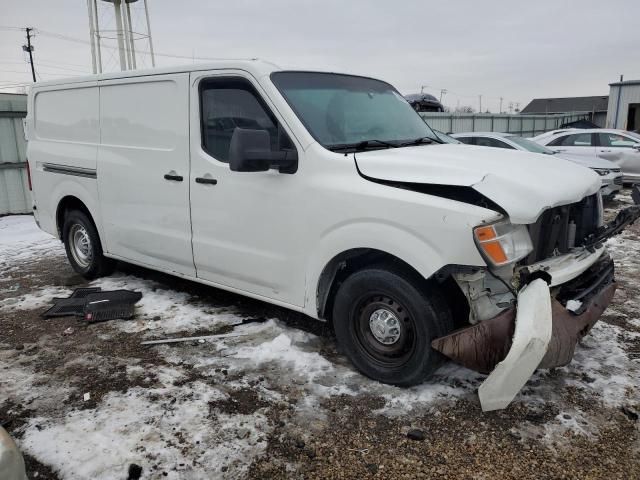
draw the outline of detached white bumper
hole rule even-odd
[[[537,368],[545,355],[552,335],[552,313],[550,292],[547,283],[541,279],[536,279],[520,291],[518,295],[516,321],[512,345],[505,359],[499,363],[479,388],[479,396],[483,412],[506,408]]]

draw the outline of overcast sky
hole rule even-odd
[[[521,108],[533,98],[608,94],[608,84],[624,74],[627,79],[640,79],[640,36],[638,25],[640,18],[640,0],[610,0],[464,1],[300,0],[179,0],[148,0],[154,44],[157,53],[191,57],[264,58],[286,67],[327,68],[369,75],[389,81],[404,94],[418,92],[424,84],[425,90],[439,97],[441,89],[447,89],[442,102],[454,108],[458,103],[478,108],[478,95],[482,94],[483,110],[498,111],[499,97],[504,97],[503,110],[512,102],[519,102]],[[34,41],[37,70],[42,80],[91,72],[91,67],[86,0],[0,0],[0,86],[31,81],[21,48],[25,33],[8,27],[31,26],[38,30]],[[113,28],[110,4],[99,1],[107,30]],[[158,55],[155,62],[162,66],[192,62]],[[134,6],[134,24],[138,30],[144,22],[139,0]],[[104,49],[103,54],[110,70],[116,67],[112,49]],[[83,40],[79,43],[53,36],[60,35]],[[147,45],[139,39],[136,49],[147,50]]]

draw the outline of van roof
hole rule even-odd
[[[89,82],[93,82],[105,80],[146,76],[220,69],[237,69],[246,71],[258,78],[283,69],[277,65],[260,59],[255,58],[253,59],[223,59],[205,63],[195,64],[189,64],[178,66],[139,70],[128,70],[124,71],[64,78],[42,82],[37,82],[31,86],[36,88],[50,86]]]

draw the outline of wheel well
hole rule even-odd
[[[333,302],[336,292],[343,281],[352,274],[367,266],[373,265],[386,264],[395,269],[400,269],[411,276],[424,280],[422,276],[411,266],[399,258],[380,250],[365,248],[356,248],[341,253],[335,256],[324,268],[319,279],[316,298],[317,309],[319,318],[331,320],[331,313],[333,309]]]
[[[318,317],[332,322],[331,318],[335,296],[341,284],[352,274],[368,266],[384,264],[390,268],[401,272],[419,283],[423,283],[426,289],[428,281],[436,282],[444,297],[451,311],[456,328],[468,325],[469,311],[468,302],[462,291],[451,275],[451,270],[445,267],[434,274],[431,279],[426,279],[413,267],[399,258],[383,251],[365,248],[359,248],[343,252],[334,257],[324,268],[318,282],[316,301],[317,305]]]
[[[56,213],[56,224],[59,238],[63,241],[63,232],[64,220],[67,212],[74,210],[79,210],[86,214],[95,225],[95,222],[90,212],[84,203],[76,197],[72,196],[67,196],[62,198],[58,205]]]

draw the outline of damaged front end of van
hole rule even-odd
[[[470,325],[432,341],[432,347],[457,363],[488,376],[478,390],[483,411],[506,408],[536,369],[565,366],[572,360],[577,342],[587,334],[611,302],[615,293],[614,264],[604,245],[605,240],[617,234],[640,217],[640,204],[620,211],[614,220],[605,225],[602,220],[602,202],[598,194],[593,194],[576,203],[546,209],[534,224],[510,228],[504,222],[477,227],[474,232],[478,247],[487,261],[488,268],[464,270],[451,274],[468,300]],[[507,263],[508,256],[522,257],[517,262]],[[640,189],[633,197],[640,198]]]

